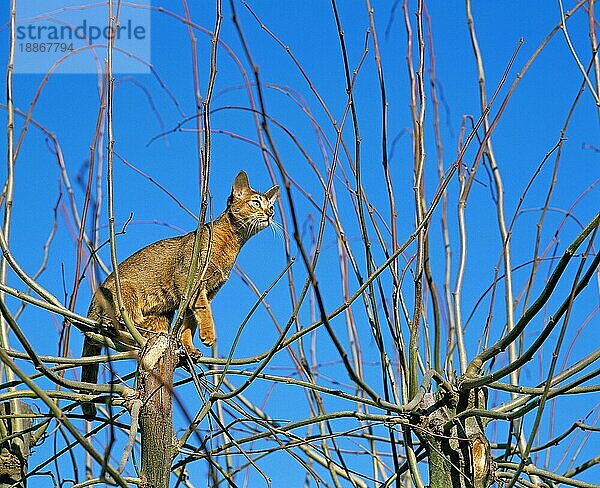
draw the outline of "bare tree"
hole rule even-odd
[[[188,115],[156,63],[145,82],[113,73],[113,60],[119,40],[95,47],[102,53],[89,158],[84,172],[63,157],[62,140],[34,109],[54,76],[48,72],[31,98],[15,103],[19,84],[13,77],[18,1],[11,0],[8,30],[8,63],[6,72],[7,160],[2,198],[0,290],[2,383],[0,485],[20,486],[48,476],[54,486],[257,486],[285,479],[290,486],[319,486],[512,487],[597,486],[599,456],[590,445],[598,428],[598,342],[592,328],[599,321],[598,164],[583,177],[587,183],[574,194],[563,158],[568,140],[594,140],[598,124],[583,134],[570,130],[576,110],[600,111],[600,76],[594,0],[580,0],[567,11],[560,0],[553,11],[555,23],[527,59],[521,52],[523,40],[516,42],[492,84],[485,67],[490,58],[479,45],[477,17],[466,0],[463,27],[473,51],[453,53],[473,75],[469,89],[478,92],[477,111],[456,120],[437,74],[435,48],[440,42],[424,0],[396,2],[379,6],[329,3],[326,17],[340,49],[334,72],[336,100],[331,102],[311,73],[313,60],[301,59],[286,37],[286,25],[270,25],[264,5],[234,0],[211,3],[211,27],[201,26],[193,5],[146,5],[108,0],[104,8],[112,30],[118,29],[121,8],[145,9],[187,36],[188,45],[169,48],[190,57],[191,71],[183,73],[193,90]],[[123,187],[115,168],[133,170],[134,176],[191,215],[198,229],[213,216],[212,184],[222,170],[214,136],[236,141],[262,158],[261,171],[284,189],[278,204],[281,240],[268,266],[254,266],[249,256],[235,267],[236,282],[226,285],[248,305],[240,325],[202,358],[193,361],[180,349],[181,313],[175,317],[170,333],[145,341],[130,322],[125,324],[131,336],[127,341],[99,333],[98,324],[76,311],[85,309],[85,296],[119,263],[121,237],[135,221],[118,222]],[[564,43],[562,65],[576,67],[579,85],[563,97],[572,97],[549,146],[535,148],[539,160],[522,165],[507,158],[502,131],[522,82],[550,75],[531,70],[555,41]],[[176,170],[199,178],[198,212],[188,210],[181,195],[117,149],[120,138],[138,136],[137,129],[114,131],[124,112],[117,95],[126,81],[139,88],[161,128],[144,131],[150,146],[192,132],[198,160],[179,164]],[[37,134],[59,171],[59,191],[39,270],[22,261],[38,245],[10,233],[20,223],[12,208],[30,197],[15,190],[28,132]],[[84,333],[107,345],[106,355],[83,359],[72,353]],[[66,255],[77,263],[69,276],[63,269],[63,293],[44,284],[46,266],[58,271]],[[78,366],[92,362],[102,365],[105,381],[92,385],[78,381]],[[201,269],[199,238],[180,310],[184,310]],[[43,354],[38,335],[56,320],[57,354]],[[296,76],[297,87],[271,79],[282,59]],[[403,32],[402,52],[391,56],[384,45],[389,32]],[[82,402],[95,402],[101,413],[94,422],[86,422],[78,409]],[[60,228],[70,229],[73,248],[60,250],[52,245]],[[400,66],[407,71],[406,86],[390,85],[385,73]],[[251,123],[245,131],[214,123],[219,115]],[[588,25],[586,50],[569,27],[571,22]],[[361,30],[347,26],[349,9],[363,8]],[[234,91],[243,102],[217,104],[215,98]],[[600,150],[588,142],[581,149],[593,158]],[[567,205],[554,203],[561,193],[574,195]],[[222,68],[237,70],[235,80],[223,79]],[[325,33],[311,33],[311,41],[325,42]],[[400,125],[407,106],[410,127]],[[257,281],[255,267],[269,273]]]

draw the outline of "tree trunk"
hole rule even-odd
[[[26,484],[25,477],[27,470],[31,439],[31,433],[27,433],[4,443],[0,447],[0,488],[5,488],[9,487],[18,488],[25,488]],[[15,402],[7,402],[0,405],[0,412],[4,415],[17,415],[24,413],[33,413],[32,409],[26,404],[17,399]],[[26,430],[31,428],[33,422],[31,418],[25,418],[17,422],[8,421],[4,422],[7,428],[8,435],[15,433],[11,430],[13,426],[19,425],[21,429]],[[11,407],[11,403],[17,405],[17,412],[12,411]]]
[[[142,488],[168,488],[172,461],[175,454],[176,441],[173,428],[172,410],[173,388],[173,375],[178,362],[177,343],[166,335],[162,334],[148,341],[147,345],[142,354],[139,367],[138,389],[143,403],[140,412],[141,450],[141,470]]]
[[[495,475],[496,465],[492,457],[489,443],[485,435],[485,425],[481,418],[476,416],[472,416],[460,421],[461,438],[469,440],[461,442],[465,453],[464,461],[468,461],[466,468],[472,480],[472,485],[476,488],[488,488],[495,480]],[[487,409],[487,391],[481,387],[476,389],[469,390],[459,402],[457,410],[458,413],[475,408],[484,410]]]
[[[487,488],[494,482],[495,464],[491,456],[489,444],[485,436],[484,426],[478,417],[457,420],[450,429],[442,430],[442,426],[459,413],[472,408],[486,408],[486,398],[483,389],[472,390],[456,401],[451,395],[439,392],[425,395],[420,405],[421,411],[426,412],[426,416],[421,418],[419,423],[422,428],[415,431],[427,447],[429,456],[430,488]]]

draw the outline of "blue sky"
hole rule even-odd
[[[195,214],[199,208],[197,140],[192,119],[176,130],[195,110],[190,38],[183,22],[155,10],[151,13],[150,62],[169,92],[150,74],[117,73],[114,106],[115,152],[168,189]],[[506,189],[506,213],[511,218],[520,196],[537,167],[559,139],[561,129],[582,81],[581,73],[559,31],[520,82],[492,137]],[[18,156],[11,244],[14,255],[26,270],[33,274],[42,261],[45,243],[54,223],[54,208],[59,198],[57,228],[41,283],[63,301],[74,285],[75,255],[72,218],[55,156],[40,131],[30,126]],[[335,119],[341,120],[347,100],[339,42],[330,3],[312,0],[303,2],[249,1],[252,10],[295,56]],[[221,47],[212,106],[212,130],[212,143],[211,190],[214,216],[222,211],[235,174],[245,168],[253,188],[267,190],[272,184],[258,147],[227,134],[232,133],[256,141],[256,129],[251,113],[235,107],[249,107],[242,76],[234,61]],[[411,129],[404,20],[400,3],[372,2],[389,103],[388,148],[398,135],[390,165],[398,209],[399,241],[406,239],[414,229]],[[335,142],[335,131],[303,76],[286,53],[259,25],[242,3],[235,6],[263,83],[268,114],[291,131],[324,175],[332,151],[323,156],[315,130],[290,94],[300,96],[330,141]],[[441,130],[446,170],[455,160],[463,115],[480,116],[476,70],[462,2],[427,2],[436,56],[436,76],[441,92]],[[475,2],[473,13],[486,71],[488,98],[497,86],[521,37],[524,41],[491,113],[492,118],[526,61],[561,18],[557,3],[509,2]],[[83,204],[83,189],[99,105],[99,77],[93,74],[54,74],[43,87],[32,116],[58,138],[79,209]],[[115,158],[115,213],[118,228],[133,214],[125,235],[118,237],[118,255],[121,260],[148,243],[195,228],[195,220],[155,185]],[[576,108],[567,133],[551,207],[565,210],[600,176],[598,146],[598,111],[588,89]],[[487,173],[481,166],[467,211],[470,244],[462,309],[468,313],[490,283],[500,255],[500,241]],[[369,51],[358,74],[354,93],[359,120],[364,184],[371,203],[389,220],[382,166],[380,94],[371,36]],[[283,241],[265,231],[248,243],[237,261],[262,291],[286,265]],[[233,276],[213,302],[221,355],[228,351],[236,329],[256,299],[238,276]],[[522,206],[532,210],[517,219],[513,244],[513,264],[518,265],[532,259],[535,228],[552,174],[554,160],[550,157]],[[324,193],[306,159],[283,129],[272,129],[287,173],[321,204]],[[339,6],[351,70],[359,64],[369,24],[367,8],[362,2],[340,2]],[[317,273],[329,310],[342,303],[335,232],[327,226]],[[19,321],[41,354],[57,354],[59,319],[29,306]],[[236,356],[249,356],[267,349],[277,336],[265,310],[259,308],[247,326]],[[364,272],[365,267],[356,218],[348,195],[339,179],[335,183],[344,227]],[[438,182],[431,105],[427,105],[426,132],[426,196],[431,200]],[[271,416],[295,419],[297,402],[303,402],[301,393],[276,387],[268,401]],[[27,112],[44,74],[14,74],[15,107]],[[590,59],[587,16],[582,9],[568,24],[571,40],[586,67]],[[310,247],[310,225],[318,226],[318,214],[297,189],[292,190],[305,246]],[[252,75],[230,17],[229,1],[223,4],[224,17],[220,37],[240,59],[248,76]],[[268,300],[281,324],[292,313],[286,283],[280,282]],[[196,30],[201,94],[207,85],[210,53],[209,36]],[[590,395],[566,406],[570,412],[556,424],[567,426],[586,415],[598,401]],[[190,14],[194,22],[210,30],[214,25],[214,7],[211,2],[190,2]],[[594,186],[575,208],[574,215],[586,224],[598,210],[598,189]],[[582,298],[585,304],[571,319],[570,338],[598,303],[598,284]],[[443,256],[438,213],[432,229],[432,264],[438,279],[443,279]],[[489,304],[482,307],[467,331],[469,357],[476,353]],[[457,181],[449,185],[451,237],[457,250],[456,209]],[[317,350],[322,361],[337,359],[324,331],[317,332]],[[564,249],[579,230],[571,218],[560,232],[558,252]],[[553,211],[548,214],[541,243],[548,243],[563,215]],[[577,340],[569,364],[597,347],[597,341]],[[362,344],[366,362],[378,360],[377,349],[365,330]],[[90,296],[90,285],[85,279],[75,309],[84,315]],[[536,362],[523,371],[528,385],[538,384],[540,365]],[[501,301],[497,301],[492,336],[498,338],[503,330]],[[349,381],[338,366],[329,366],[322,373],[343,383]],[[298,289],[307,275],[299,259],[293,267]],[[8,46],[7,11],[3,10],[0,43]],[[155,2],[151,2],[184,16],[180,2]],[[108,237],[104,181],[101,237]],[[287,462],[300,481],[303,471],[285,455],[272,458]],[[342,133],[353,152],[353,132],[349,119]],[[256,402],[264,396],[266,385],[258,385],[248,394]],[[529,268],[514,274],[518,291],[528,276]],[[300,312],[303,326],[312,322],[308,303]],[[76,332],[71,344],[74,356],[79,353],[81,336]],[[289,368],[289,357],[277,356],[272,365]],[[342,317],[332,323],[344,338],[345,324]],[[526,331],[532,338],[542,325],[541,318]],[[280,486],[283,476],[270,468],[274,486]],[[193,414],[198,408],[196,396],[185,404]],[[470,166],[477,148],[473,145],[464,158]],[[7,65],[7,48],[0,49],[0,65]],[[205,466],[196,462],[190,474],[204,473]],[[544,313],[548,316],[562,299],[562,293]],[[383,252],[374,245],[375,259],[382,263]],[[586,328],[589,335],[598,321],[595,316]],[[377,384],[377,368],[373,366],[370,379]],[[411,21],[415,27],[414,5],[410,5]],[[534,293],[544,286],[540,275]],[[136,10],[132,17],[147,14],[147,10]],[[12,286],[24,288],[13,275]],[[108,264],[108,248],[100,253]],[[17,117],[17,135],[24,119]],[[581,478],[593,480],[593,471]],[[545,349],[542,362],[552,353]],[[348,173],[347,159],[340,161]],[[351,292],[358,285],[351,279]],[[575,275],[570,270],[565,283]]]

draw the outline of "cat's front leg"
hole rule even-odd
[[[193,336],[197,328],[197,324],[193,313],[188,310],[185,314],[182,329],[181,340],[184,347],[188,355],[193,359],[201,357],[202,353],[197,349],[195,347],[193,343]]]
[[[191,309],[199,328],[199,335],[203,344],[209,346],[215,342],[216,338],[214,322],[210,305],[205,288],[202,288],[199,292],[198,296],[195,302],[192,304]]]
[[[201,341],[208,346],[212,345],[216,339],[214,323],[209,301],[207,297],[206,290],[203,289],[199,291],[197,299],[191,304],[185,314],[182,330],[181,341],[187,352],[192,358],[201,357],[202,353],[196,349],[193,343],[193,335],[198,327]]]

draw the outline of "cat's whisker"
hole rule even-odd
[[[253,222],[252,229],[252,235],[253,235],[259,232],[260,228],[260,221],[258,217],[256,217]]]
[[[280,238],[282,242],[284,241],[285,237],[288,237],[287,233],[281,224],[273,220],[272,225],[273,229],[276,235]]]
[[[273,236],[274,237],[278,237],[278,234],[276,225],[274,225],[274,222],[271,222],[269,226],[271,229]]]

